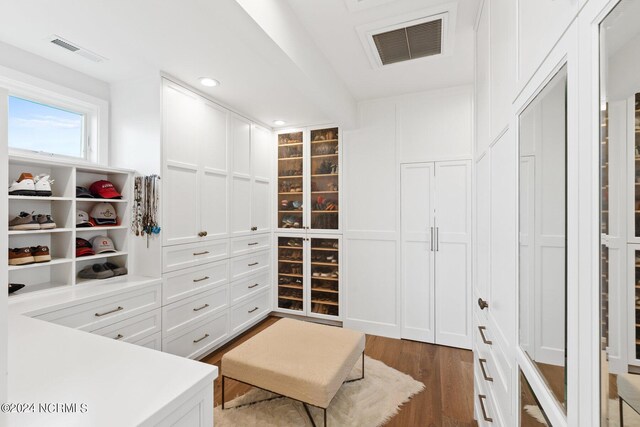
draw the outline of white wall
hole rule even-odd
[[[159,74],[156,74],[136,79],[118,82],[111,85],[111,121],[110,162],[112,166],[123,168],[132,169],[142,175],[161,174],[161,79]],[[161,262],[162,245],[160,236],[153,236],[149,241],[148,248],[146,237],[132,237],[133,252],[132,273],[146,276],[159,277],[162,269]],[[170,201],[161,201],[161,203],[170,203]]]
[[[345,326],[380,335],[400,337],[400,253],[399,184],[401,163],[459,159],[470,159],[472,155],[473,111],[473,87],[463,86],[362,102],[359,106],[359,127],[344,132],[344,185],[346,208],[345,222],[346,290]]]

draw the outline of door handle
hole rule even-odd
[[[486,373],[486,364],[487,360],[482,358],[479,358],[479,363],[482,373],[483,376],[486,381],[492,382],[495,380],[491,377],[487,375],[489,374]]]
[[[430,251],[434,251],[434,227],[430,227]]]
[[[193,279],[194,284],[195,283],[203,281],[209,279],[209,276],[204,276],[204,277],[197,279]]]
[[[439,227],[436,227],[435,232],[436,230],[436,236],[435,241],[436,249],[434,250],[439,251]]]
[[[100,313],[95,313],[95,316],[98,317],[104,316],[110,314],[123,310],[124,308],[120,306],[116,307],[118,308],[106,312]]]
[[[208,333],[204,333],[206,334],[202,337],[198,339],[194,340],[193,339],[193,343],[197,343],[209,337],[209,334]]]
[[[252,313],[259,309],[259,307],[255,307],[254,309],[250,310],[248,310],[248,313]]]
[[[194,256],[205,255],[211,253],[208,251],[205,251],[201,252],[193,253]]]
[[[248,246],[253,246],[258,245],[259,242],[255,242],[251,243],[248,243]]]
[[[256,262],[248,264],[248,267],[251,267],[259,264],[259,262]]]
[[[484,332],[486,329],[486,327],[484,326],[478,326],[479,331],[483,342],[488,345],[492,345],[492,341],[487,339],[484,333]]]
[[[202,306],[197,308],[193,308],[193,311],[196,312],[206,308],[209,307],[209,304],[205,304]]]
[[[256,284],[248,286],[248,289],[251,289],[256,287],[260,285],[257,283]]]
[[[488,302],[487,302],[481,298],[478,298],[478,304],[481,310],[485,310],[484,309],[489,307],[489,306]]]

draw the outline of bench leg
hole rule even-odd
[[[311,422],[313,427],[317,427],[310,411],[306,403],[302,402],[303,404],[303,406]],[[325,427],[326,427],[326,408],[325,410],[325,422],[324,420]]]
[[[623,402],[622,398],[619,397],[619,410],[620,422],[620,426],[622,427],[624,426],[623,415]]]
[[[222,396],[221,394],[222,400],[222,410],[226,409],[225,408],[224,406],[225,404],[225,376],[222,376]]]
[[[362,372],[361,377],[344,381],[344,383],[348,383],[357,381],[361,380],[365,378],[365,365],[364,352],[363,350],[362,357]]]

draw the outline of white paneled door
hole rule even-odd
[[[401,216],[402,286],[402,337],[425,342],[434,342],[435,334],[434,326],[435,314],[433,307],[435,302],[434,293],[434,242],[433,237],[435,232],[434,223],[434,194],[435,180],[433,163],[403,164],[401,172]]]
[[[402,338],[465,348],[471,348],[470,295],[471,291],[471,167],[468,161],[402,164],[401,175],[402,284]]]

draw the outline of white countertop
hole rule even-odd
[[[107,289],[75,289],[75,298],[58,294],[28,299],[10,304],[8,348],[8,402],[16,404],[35,404],[36,413],[9,414],[2,425],[23,427],[34,426],[78,426],[105,427],[153,424],[168,415],[162,409],[189,393],[210,386],[219,373],[217,367],[210,365],[31,318],[19,312],[43,310],[47,299],[57,307],[77,303],[97,292],[106,294],[116,291],[114,287]],[[39,404],[77,403],[77,413],[37,413]],[[86,412],[80,413],[81,404],[86,404]],[[125,288],[131,285],[121,284]]]

